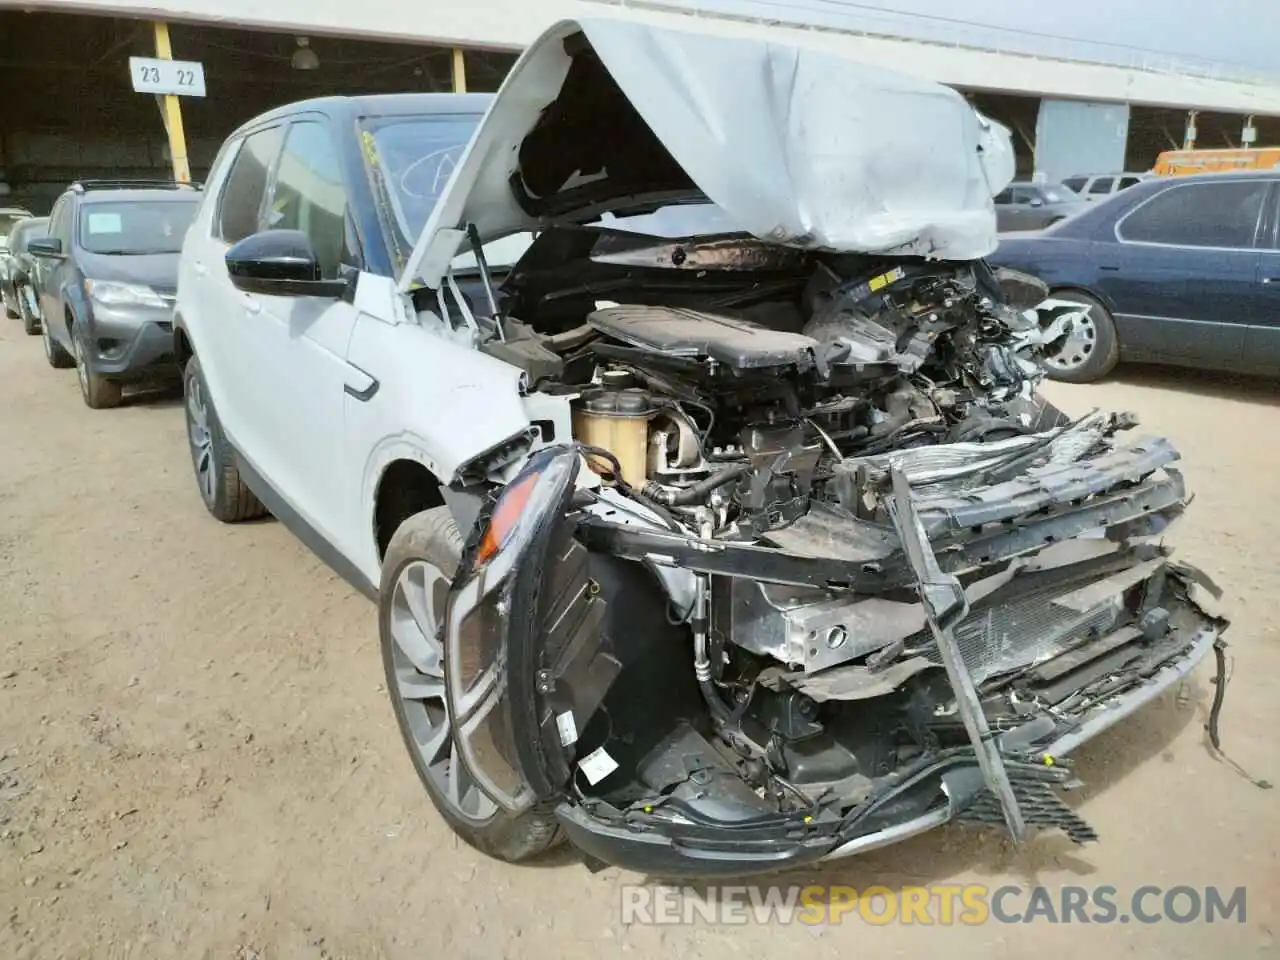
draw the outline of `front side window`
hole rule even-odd
[[[1201,247],[1252,248],[1257,227],[1269,186],[1265,180],[1248,180],[1232,182],[1179,184],[1168,188],[1134,210],[1118,224],[1118,235],[1125,241]]]
[[[1123,177],[1120,181],[1117,190],[1124,190],[1136,185],[1141,182],[1139,177]]]
[[[1025,205],[1030,203],[1038,197],[1035,188],[1023,186],[1025,187],[1015,187],[1013,190],[1013,203]]]
[[[1103,195],[1111,192],[1114,181],[1114,177],[1100,177],[1093,182],[1089,190],[1089,195]]]
[[[299,230],[308,236],[316,253],[323,279],[332,279],[337,276],[339,265],[350,258],[345,254],[347,194],[339,156],[325,125],[317,121],[301,121],[290,126],[279,163],[270,206],[266,216],[266,228]]]
[[[219,202],[217,221],[217,233],[222,240],[233,244],[259,230],[259,217],[266,189],[269,171],[279,151],[282,135],[281,127],[273,127],[253,133],[245,139],[236,155],[231,169],[226,179]]]
[[[49,227],[49,237],[61,241],[64,252],[70,247],[70,236],[69,224],[70,216],[70,202],[65,196],[57,202],[52,210]]]
[[[998,205],[1007,205],[1012,202],[1013,192],[1010,188],[1006,188],[993,197],[993,202]]]
[[[80,246],[88,252],[106,255],[134,255],[180,253],[184,236],[194,217],[199,199],[193,195],[189,199],[109,201],[84,203],[80,208],[79,227]]]

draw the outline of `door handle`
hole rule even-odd
[[[1109,265],[1103,264],[1099,266],[1099,270],[1109,272],[1119,272],[1121,268],[1117,265]]]
[[[262,309],[262,305],[255,299],[251,297],[246,297],[243,303],[243,309],[248,314],[255,315],[261,313]]]
[[[349,395],[362,402],[368,402],[377,392],[380,385],[379,381],[363,369],[348,361],[348,382],[344,384],[344,391]]]

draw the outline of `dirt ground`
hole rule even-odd
[[[854,917],[837,926],[774,925],[655,927],[620,922],[621,886],[646,879],[612,869],[593,875],[567,854],[528,868],[490,862],[456,840],[429,805],[400,743],[381,678],[373,610],[274,521],[228,528],[206,516],[191,479],[180,402],[172,396],[97,413],[82,406],[73,372],[48,369],[38,342],[10,321],[0,323],[0,958],[145,958],[588,957],[621,953],[669,957],[927,955],[946,948],[949,958],[1249,957],[1276,953],[1280,790],[1261,791],[1206,752],[1202,730],[1211,686],[1202,668],[1182,704],[1173,693],[1080,752],[1081,807],[1103,839],[1083,849],[1048,835],[1015,852],[999,836],[950,827],[868,856],[785,878],[785,882],[902,886],[935,882],[1113,885],[1124,895],[1145,884],[1248,887],[1245,923],[1128,925],[869,926]],[[1234,673],[1223,721],[1230,757],[1254,776],[1280,782],[1275,741],[1280,638],[1273,614],[1280,589],[1280,391],[1275,383],[1235,383],[1188,373],[1125,371],[1110,384],[1048,391],[1069,410],[1097,405],[1137,411],[1147,427],[1178,440],[1197,499],[1174,536],[1182,553],[1228,587]]]

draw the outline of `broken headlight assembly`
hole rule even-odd
[[[578,455],[573,447],[556,447],[534,455],[478,522],[450,597],[446,618],[447,688],[455,742],[484,792],[510,812],[522,811],[533,802],[533,794],[522,776],[515,754],[507,647],[513,623],[528,615],[513,609],[513,584],[537,537],[559,513],[576,476]]]

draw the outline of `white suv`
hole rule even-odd
[[[1223,625],[1193,601],[1194,571],[1172,565],[1151,538],[1182,511],[1186,496],[1167,441],[1122,442],[1129,420],[1096,413],[1073,421],[1036,397],[1042,352],[1072,331],[1078,304],[1048,305],[1039,280],[994,272],[983,259],[997,244],[992,196],[1013,178],[1010,138],[948,88],[775,40],[702,35],[613,19],[560,23],[524,53],[495,100],[431,95],[308,102],[253,120],[222,149],[183,251],[175,326],[195,476],[209,512],[229,522],[270,510],[376,604],[388,693],[414,768],[442,816],[469,843],[507,861],[532,857],[566,834],[588,859],[664,876],[767,872],[878,847],[956,817],[1093,838],[1093,830],[1053,792],[1071,773],[1062,756],[1182,676],[1210,651]],[[528,249],[497,278],[504,242]]]

